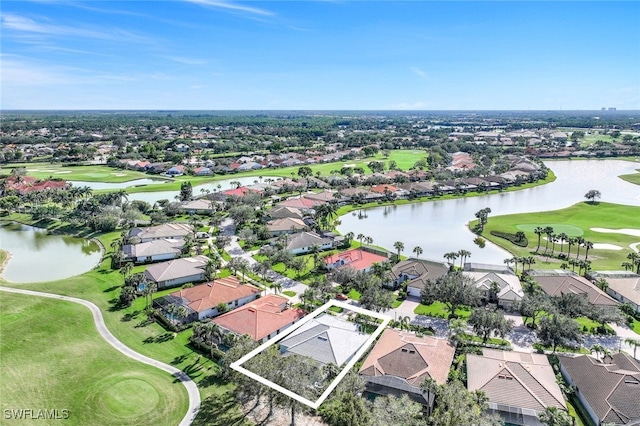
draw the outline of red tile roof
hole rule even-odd
[[[18,182],[17,178],[11,176],[6,179],[7,186],[6,187],[7,190],[16,190],[19,194],[24,194],[35,191],[42,191],[48,189],[64,189],[68,187],[67,181],[49,180],[38,181],[36,178],[29,176],[22,176]]]
[[[236,300],[259,293],[261,290],[254,286],[249,284],[241,284],[237,277],[232,276],[223,278],[210,282],[192,287],[183,289],[177,292],[171,293],[171,296],[182,298],[186,304],[193,310],[197,312],[201,312],[215,307],[221,303],[227,304]]]
[[[282,328],[299,320],[304,317],[305,313],[301,308],[286,309],[288,300],[284,297],[275,295],[268,295],[232,311],[218,317],[212,321],[224,328],[240,335],[248,335],[257,342]]]
[[[371,267],[375,263],[388,261],[387,257],[360,249],[352,249],[323,258],[325,263],[327,266],[342,261],[344,261],[344,265],[339,265],[336,267],[344,266],[348,266],[356,270],[365,270]]]
[[[370,190],[373,192],[380,193],[384,193],[387,188],[390,192],[394,192],[398,191],[398,188],[392,185],[381,184],[383,185],[378,185],[372,186]]]

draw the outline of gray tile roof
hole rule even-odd
[[[155,264],[148,267],[145,272],[146,277],[156,282],[160,282],[203,273],[205,266],[210,259],[208,257],[200,255],[200,256],[185,258],[181,258]]]
[[[630,424],[633,420],[640,421],[640,363],[624,352],[606,358],[606,364],[586,355],[576,357],[558,356],[561,365],[584,398],[601,421],[622,424]]]
[[[134,228],[129,231],[128,236],[131,237],[137,237],[143,240],[146,239],[175,238],[181,238],[193,232],[193,229],[191,225],[184,223],[168,223],[160,225],[142,228]]]
[[[160,239],[132,245],[128,244],[123,246],[123,251],[126,257],[142,257],[166,254],[173,254],[178,255],[185,243],[185,239]]]
[[[415,278],[410,279],[408,286],[422,289],[428,280],[435,282],[436,279],[446,274],[449,270],[448,266],[443,262],[417,259],[408,259],[400,262],[393,266],[391,272],[391,276],[393,280],[397,280],[404,275]]]

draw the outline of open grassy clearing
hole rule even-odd
[[[108,253],[97,268],[82,275],[62,280],[49,282],[22,284],[0,281],[2,285],[72,296],[88,300],[96,304],[102,311],[106,325],[116,338],[137,352],[169,364],[186,372],[198,385],[203,400],[209,397],[216,398],[220,397],[233,387],[231,385],[220,381],[216,376],[219,366],[193,350],[187,343],[192,331],[188,329],[178,333],[174,339],[172,333],[168,332],[157,323],[149,322],[144,312],[145,304],[144,297],[136,299],[130,307],[121,309],[116,306],[123,278],[121,274],[110,269],[110,242],[119,237],[120,232],[114,232],[97,237],[107,249]],[[225,406],[225,410],[238,410],[237,405]],[[145,268],[141,266],[134,268],[134,272]],[[53,321],[56,316],[51,316],[47,321]],[[163,292],[154,296],[159,297]]]
[[[414,309],[414,313],[418,315],[423,315],[427,316],[444,318],[448,318],[449,312],[445,304],[438,301],[436,301],[429,305],[420,304]],[[455,313],[458,318],[468,319],[471,314],[471,309],[468,307],[460,307],[456,309]]]
[[[592,263],[592,270],[621,270],[621,264],[631,252],[630,244],[640,242],[640,237],[618,233],[593,232],[590,228],[629,229],[640,229],[640,207],[629,206],[606,203],[591,204],[582,202],[565,209],[547,212],[529,213],[491,217],[482,235],[486,238],[517,256],[530,256],[536,250],[538,237],[533,231],[536,227],[553,226],[555,233],[570,231],[572,236],[581,230],[583,238],[596,244],[610,244],[620,247],[620,250],[600,249],[595,247],[589,251],[589,259]],[[545,240],[542,236],[540,253],[536,257],[536,263],[532,269],[558,269],[563,262],[559,259],[544,256]],[[524,231],[529,243],[524,249],[515,245],[504,239],[496,237],[490,234],[491,230],[513,233],[520,231]],[[568,245],[555,244],[555,254],[562,252],[567,253]],[[571,256],[575,257],[578,248],[574,245],[571,251]],[[584,259],[585,249],[580,247],[580,259]],[[471,229],[475,225],[474,221],[470,223]],[[551,243],[548,250],[551,251]]]
[[[95,330],[91,314],[85,307],[73,303],[23,295],[3,293],[0,314],[2,325],[2,339],[0,343],[0,362],[3,378],[0,382],[0,392],[2,396],[2,409],[24,408],[69,410],[69,418],[61,423],[79,425],[114,425],[143,424],[176,425],[187,411],[188,400],[185,388],[169,374],[131,359],[121,354],[102,339]]]
[[[640,169],[637,169],[638,173],[617,176],[620,178],[628,182],[638,185],[640,185]]]

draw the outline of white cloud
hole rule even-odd
[[[412,73],[423,79],[428,79],[428,77],[427,73],[420,68],[418,67],[413,66],[409,68]]]
[[[221,0],[185,0],[185,1],[209,7],[225,9],[259,15],[266,16],[273,16],[274,13],[264,9],[257,8],[246,6],[241,5],[227,1]]]

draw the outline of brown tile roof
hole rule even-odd
[[[540,286],[544,292],[551,296],[559,296],[570,293],[579,294],[586,294],[590,303],[595,305],[614,306],[618,304],[617,301],[584,278],[575,274],[543,275],[538,275],[544,272],[536,272],[533,278]]]
[[[261,290],[254,286],[249,284],[242,284],[235,275],[219,279],[203,284],[183,289],[177,292],[171,293],[171,296],[176,297],[182,300],[183,305],[187,306],[198,313],[215,307],[222,302],[226,304],[245,297],[259,293]]]
[[[292,218],[286,217],[272,220],[267,224],[267,228],[269,232],[274,232],[289,231],[293,229],[298,231],[307,228],[307,226],[302,219],[296,218]]]
[[[304,317],[305,313],[302,309],[296,308],[291,309],[287,307],[288,299],[284,297],[275,295],[268,295],[232,311],[224,314],[218,317],[212,321],[224,328],[240,335],[248,335],[256,341],[259,341],[280,329],[299,320]]]
[[[560,409],[566,409],[566,405],[561,391],[556,381],[554,372],[545,355],[484,349],[482,356],[470,354],[467,357],[467,367],[468,387],[469,391],[481,390],[485,393],[491,403],[539,411],[543,411],[547,407],[556,407]]]
[[[447,340],[435,338],[430,336],[418,337],[414,334],[390,329],[386,329],[364,362],[359,373],[366,376],[375,376],[390,375],[402,378],[414,386],[419,386],[425,378],[431,378],[439,384],[445,384],[455,351],[455,347]]]
[[[628,424],[633,420],[640,421],[640,362],[625,353],[619,353],[606,358],[607,363],[603,363],[589,356],[584,355],[576,357],[558,356],[561,365],[577,388],[601,422],[621,424]]]
[[[408,283],[407,287],[423,288],[428,280],[435,282],[436,279],[448,273],[449,267],[443,262],[438,262],[426,260],[414,259],[408,259],[400,262],[393,266],[391,272],[391,276],[393,280],[398,280],[401,276],[405,275],[409,277],[417,277],[411,279]]]

